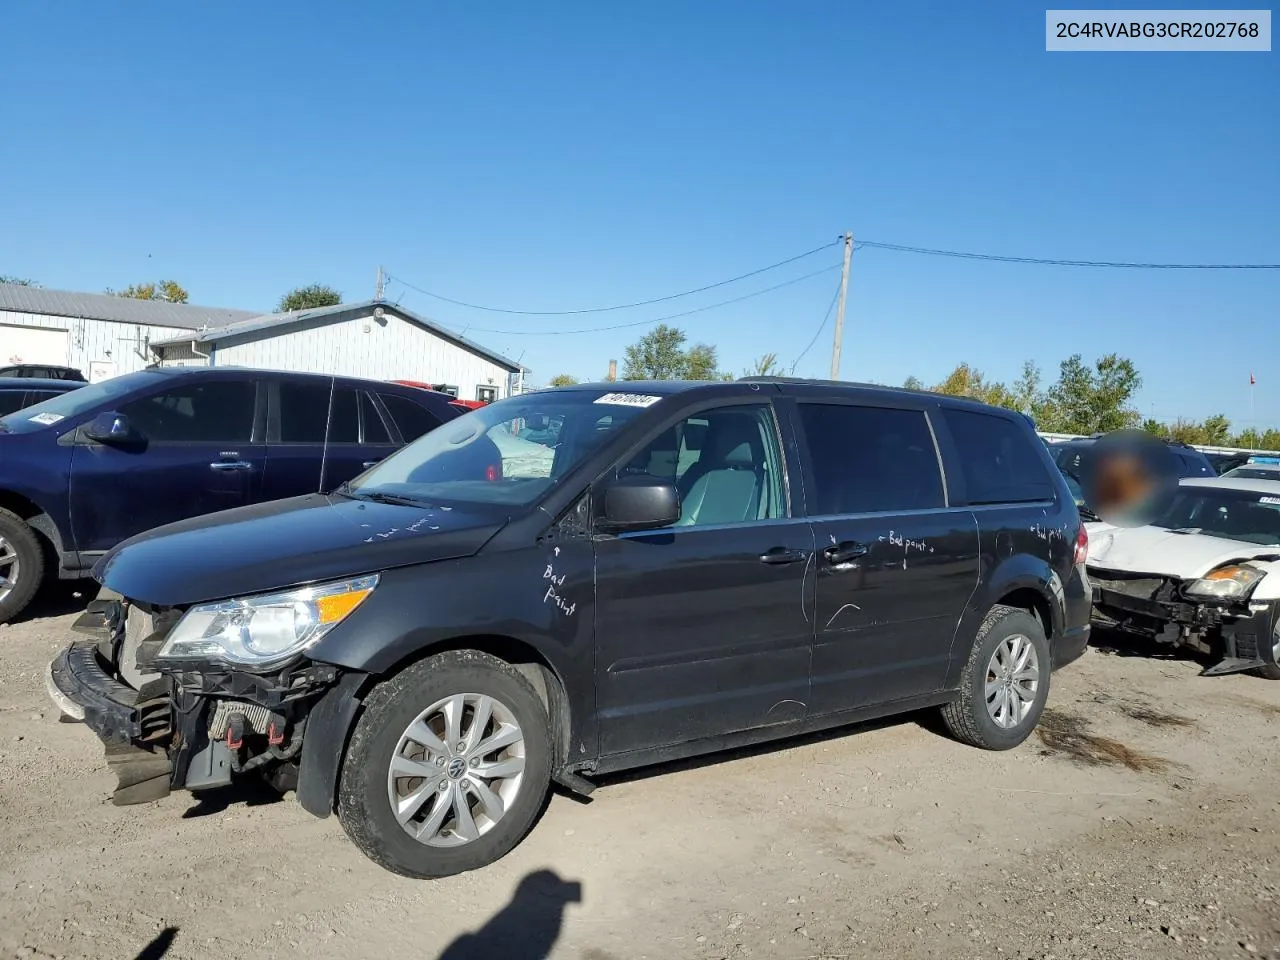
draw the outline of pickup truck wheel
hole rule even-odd
[[[442,877],[483,867],[505,855],[524,838],[542,809],[549,789],[552,752],[550,723],[542,701],[532,685],[508,663],[478,651],[462,650],[434,655],[387,679],[370,693],[348,747],[340,777],[337,814],[347,834],[371,860],[396,873],[415,878]]]
[[[981,623],[961,680],[960,697],[942,708],[942,717],[950,733],[962,742],[988,750],[1008,750],[1021,744],[1035,728],[1048,697],[1051,671],[1051,656],[1048,642],[1039,621],[1025,610],[996,604]]]
[[[9,511],[0,509],[0,623],[6,623],[27,607],[39,587],[44,575],[44,552],[35,534],[21,518]]]

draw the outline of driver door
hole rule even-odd
[[[752,402],[704,409],[673,423],[618,465],[615,473],[646,473],[675,481],[682,494],[683,518],[674,528],[596,537],[597,694],[602,756],[645,750],[801,719],[806,712],[813,627],[802,589],[815,542],[808,521],[792,514],[778,420],[771,403]]]
[[[77,551],[93,553],[109,550],[123,540],[156,526],[252,503],[263,473],[265,447],[261,440],[265,412],[257,378],[216,379],[212,374],[184,378],[170,387],[121,404],[118,409],[140,435],[138,442],[120,445],[92,442],[77,431],[71,466],[69,501],[72,531]]]

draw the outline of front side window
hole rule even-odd
[[[702,526],[782,518],[787,515],[780,449],[771,407],[766,404],[732,406],[703,411],[672,426],[617,468],[619,475],[643,474],[673,481],[681,495],[681,518],[677,526]]]
[[[806,403],[800,404],[800,417],[809,448],[812,465],[810,512],[817,515],[831,515],[935,509],[945,506],[942,478],[933,437],[924,413],[918,410],[844,405]]]
[[[153,442],[213,442],[224,443],[247,442],[252,439],[257,384],[252,381],[187,382],[158,394],[122,405],[119,410],[146,439]]]
[[[356,497],[379,494],[429,502],[440,500],[513,505],[530,504],[659,398],[639,397],[640,402],[619,402],[625,395],[586,390],[517,396],[488,405],[440,425],[371,469],[347,489]]]
[[[21,409],[26,405],[26,399],[27,395],[26,391],[20,390],[11,390],[7,391],[0,391],[0,415],[8,414]]]
[[[1004,417],[957,409],[946,409],[943,414],[956,445],[969,503],[974,505],[1044,501],[1054,499],[1054,482],[1035,445],[1038,441],[1033,434],[1014,421]],[[1079,479],[1078,464],[1074,459],[1065,464],[1058,460],[1061,469]]]
[[[350,388],[338,388],[334,390],[329,435],[329,443],[349,443],[354,444],[359,442],[359,413],[357,392]]]

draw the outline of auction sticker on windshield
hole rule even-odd
[[[1258,502],[1265,504],[1280,505],[1280,497],[1262,496]]]
[[[602,396],[595,400],[594,403],[620,405],[646,408],[661,400],[660,396],[654,396],[625,393],[610,393]]]
[[[43,412],[29,418],[30,422],[38,423],[44,425],[50,425],[58,422],[65,418],[63,415],[50,412]]]

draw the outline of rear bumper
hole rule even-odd
[[[1053,668],[1058,669],[1080,658],[1086,652],[1091,632],[1091,624],[1086,625],[1065,631],[1055,639],[1053,646]]]

